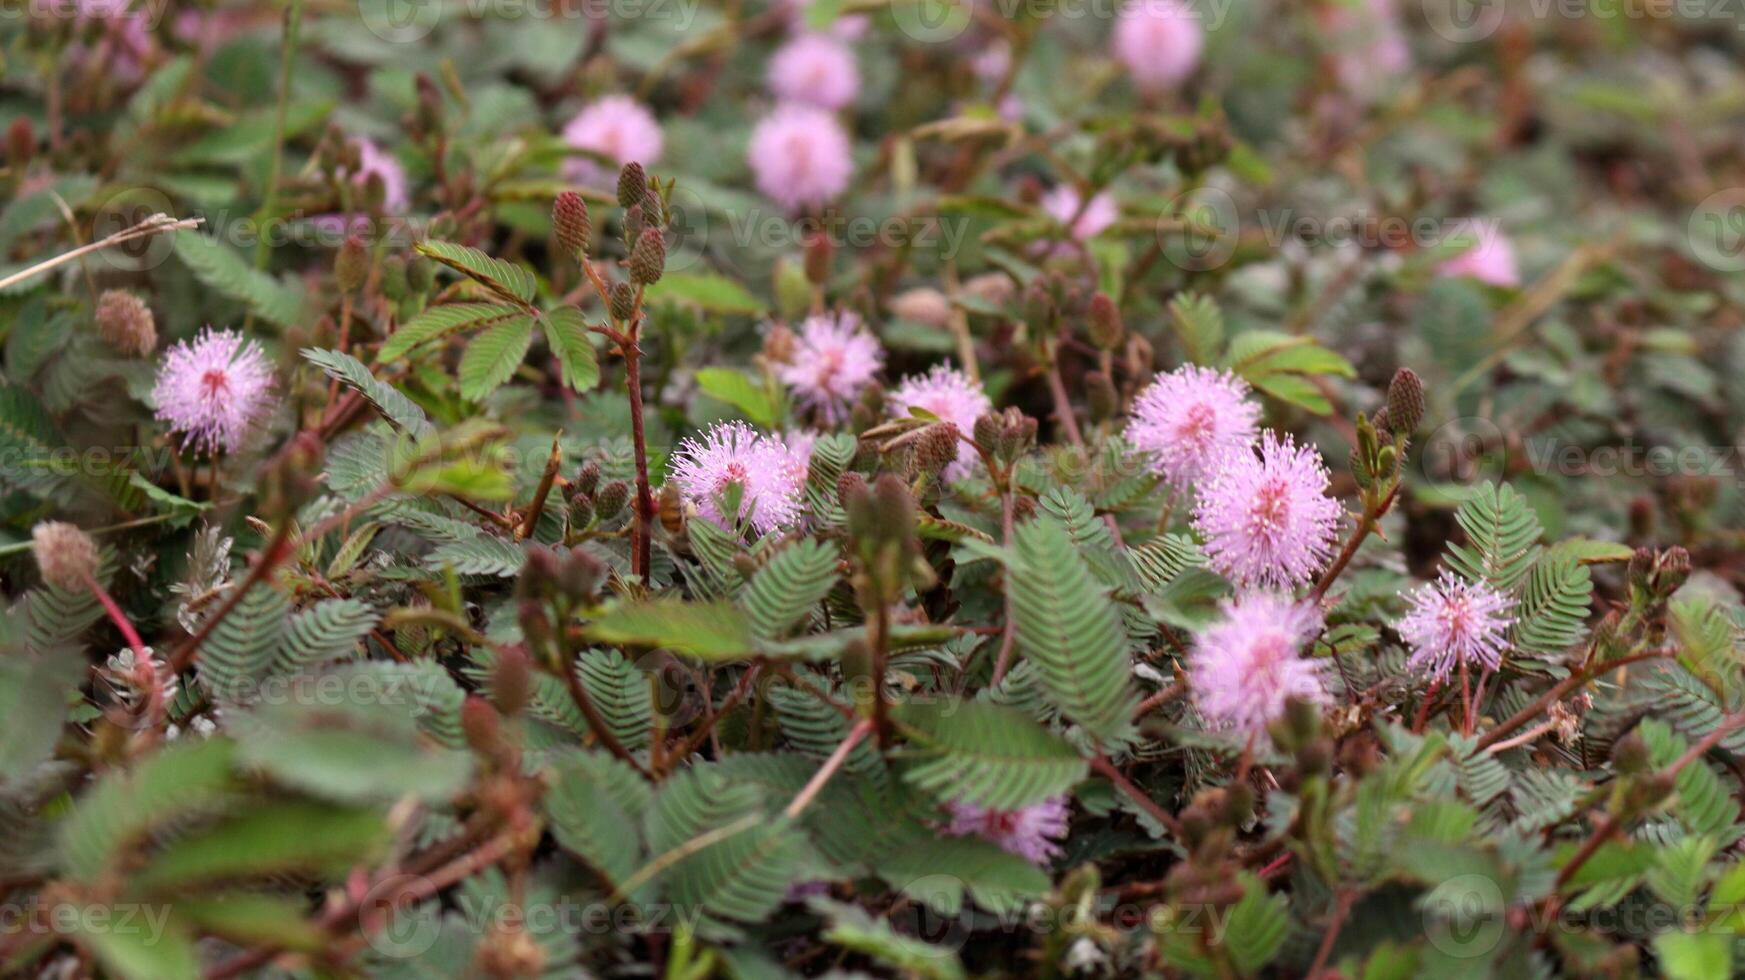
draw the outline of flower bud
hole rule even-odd
[[[99,334],[107,345],[120,353],[138,356],[148,355],[155,348],[157,339],[154,316],[144,301],[130,293],[118,290],[108,290],[100,296],[96,311],[96,322]]]
[[[588,460],[581,468],[576,477],[571,484],[571,488],[574,493],[584,495],[592,495],[598,486],[601,474],[601,468],[596,460]]]
[[[490,674],[490,690],[492,701],[503,714],[512,717],[520,713],[530,701],[532,693],[532,667],[526,652],[518,646],[510,646],[502,649],[497,657]]]
[[[501,719],[497,711],[488,701],[470,694],[463,702],[460,712],[460,724],[467,744],[476,751],[485,755],[495,755],[502,747]]]
[[[560,193],[554,201],[552,216],[555,239],[566,257],[580,261],[588,254],[592,235],[591,221],[585,200],[575,191],[565,191]]]
[[[597,601],[599,589],[606,579],[607,569],[604,563],[583,547],[578,546],[569,550],[562,559],[557,582],[558,590],[572,601],[590,603]]]
[[[1654,591],[1660,597],[1667,598],[1677,591],[1689,578],[1692,568],[1691,558],[1687,550],[1680,546],[1673,546],[1660,554],[1654,578]]]
[[[407,265],[407,281],[415,295],[426,295],[433,289],[436,279],[436,267],[434,262],[419,255],[413,255]]]
[[[834,256],[834,245],[824,233],[815,231],[807,236],[804,254],[804,269],[807,280],[814,286],[820,286],[828,281]]]
[[[618,282],[613,285],[609,294],[609,313],[617,322],[627,322],[634,316],[636,307],[636,289],[628,283]]]
[[[1650,750],[1645,741],[1636,731],[1633,730],[1615,741],[1612,752],[1612,761],[1615,771],[1622,775],[1634,775],[1648,771],[1651,764]]]
[[[1091,341],[1098,347],[1105,350],[1113,350],[1120,346],[1125,334],[1124,326],[1119,311],[1112,300],[1107,294],[1099,292],[1092,297],[1089,308],[1089,321],[1088,330]]]
[[[948,325],[951,313],[951,304],[945,295],[936,289],[921,287],[908,290],[893,297],[889,303],[889,311],[899,319],[943,329]]]
[[[622,511],[628,502],[630,494],[630,486],[623,481],[612,481],[602,485],[594,498],[596,514],[600,520],[604,521],[616,516]]]
[[[595,514],[593,501],[587,494],[577,493],[570,498],[569,505],[568,520],[571,530],[587,528],[592,524]]]
[[[15,175],[22,175],[27,167],[34,152],[36,140],[30,118],[20,115],[14,119],[7,131],[7,146],[8,162]]]
[[[361,288],[367,280],[369,269],[369,256],[361,239],[355,235],[347,237],[340,247],[335,258],[335,278],[342,293],[352,293]]]
[[[32,531],[33,551],[43,579],[49,586],[66,591],[81,591],[95,578],[99,562],[98,552],[94,541],[78,527],[70,523],[49,521],[37,524]]]
[[[413,295],[408,275],[408,264],[405,257],[400,255],[391,255],[384,262],[382,268],[381,287],[384,297],[398,304]]]
[[[1424,387],[1418,376],[1409,368],[1401,368],[1394,375],[1388,387],[1386,401],[1388,428],[1395,433],[1409,435],[1415,432],[1421,423],[1426,410]]]
[[[663,274],[666,261],[666,249],[663,235],[659,229],[649,228],[643,231],[637,241],[630,258],[630,277],[639,284],[646,285],[658,282]]]
[[[1119,396],[1109,376],[1100,371],[1089,371],[1083,376],[1087,392],[1087,406],[1092,423],[1099,423],[1115,416],[1119,410]]]
[[[623,167],[618,178],[616,192],[619,205],[627,209],[641,203],[648,192],[648,179],[642,164],[633,161]]]
[[[958,428],[950,423],[939,423],[929,426],[921,433],[915,444],[914,453],[917,466],[930,475],[936,477],[956,459],[959,447],[960,435]]]

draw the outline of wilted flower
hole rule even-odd
[[[962,433],[972,432],[977,418],[991,411],[992,403],[979,385],[962,372],[943,365],[936,365],[927,374],[905,378],[896,390],[890,393],[889,402],[896,417],[907,417],[913,408],[919,408],[955,426]],[[967,443],[959,446],[955,461],[944,471],[943,478],[948,482],[962,479],[973,472],[978,456]]]
[[[1162,93],[1176,86],[1191,74],[1198,65],[1204,42],[1203,30],[1195,13],[1177,0],[1131,0],[1120,13],[1113,33],[1112,44],[1114,56],[1127,68],[1136,89],[1151,94]]]
[[[844,108],[854,102],[860,91],[860,80],[855,54],[846,44],[834,37],[822,34],[806,33],[793,38],[774,53],[768,67],[767,79],[770,90],[779,100],[810,104],[832,110]]]
[[[1194,525],[1205,538],[1205,550],[1213,568],[1241,586],[1290,587],[1307,581],[1323,568],[1330,557],[1341,511],[1338,502],[1328,496],[1329,474],[1316,449],[1270,431],[1264,432],[1257,448],[1244,447],[1224,452],[1213,461],[1210,480],[1195,504]]]
[[[242,446],[251,429],[267,411],[274,383],[271,368],[261,348],[237,332],[206,330],[192,342],[180,342],[166,352],[159,368],[153,394],[157,417],[183,436],[184,445],[211,451],[233,451]]]
[[[1069,233],[1078,241],[1087,241],[1113,225],[1119,218],[1118,207],[1112,195],[1107,192],[1097,193],[1081,208],[1082,197],[1071,184],[1062,184],[1056,186],[1043,197],[1040,203],[1043,210],[1055,220],[1068,227]]]
[[[947,829],[953,835],[977,835],[1009,852],[1023,857],[1037,864],[1046,863],[1061,852],[1056,842],[1068,834],[1069,807],[1066,797],[1055,797],[1017,810],[1000,811],[960,802],[947,804],[952,819]]]
[[[122,353],[137,356],[146,356],[155,348],[157,340],[154,315],[143,300],[129,292],[118,290],[106,290],[99,298],[95,318],[99,334],[107,345]]]
[[[34,555],[43,579],[49,586],[68,591],[82,590],[97,572],[99,561],[96,545],[90,537],[76,525],[64,522],[45,521],[37,524],[32,530],[32,543]]]
[[[1322,621],[1313,605],[1266,592],[1252,592],[1226,604],[1223,619],[1199,632],[1188,663],[1188,683],[1200,712],[1210,723],[1248,734],[1260,734],[1284,709],[1287,701],[1293,698],[1319,704],[1328,702],[1323,663],[1300,655],[1303,645],[1315,635]]]
[[[1438,678],[1447,677],[1457,666],[1470,665],[1497,670],[1514,618],[1510,615],[1514,602],[1485,583],[1465,581],[1444,570],[1436,583],[1426,583],[1408,594],[1409,611],[1396,627],[1414,651],[1410,665],[1425,669]]]
[[[747,156],[759,191],[790,212],[824,204],[845,191],[853,174],[852,148],[847,133],[831,114],[814,106],[790,103],[778,107],[754,128]]]
[[[850,312],[809,317],[803,324],[788,361],[777,368],[778,377],[794,391],[803,405],[817,411],[826,423],[835,424],[846,418],[848,407],[883,364],[883,353],[876,339],[861,328],[859,318]]]
[[[1459,223],[1458,232],[1474,239],[1474,244],[1460,255],[1443,263],[1438,270],[1444,277],[1469,277],[1490,285],[1502,287],[1514,287],[1520,285],[1520,277],[1512,244],[1495,221],[1468,220]]]
[[[1158,379],[1139,394],[1125,436],[1138,449],[1150,453],[1151,468],[1175,488],[1184,489],[1207,477],[1210,465],[1225,452],[1244,449],[1256,440],[1259,407],[1248,398],[1249,386],[1231,373],[1188,364]]]
[[[659,124],[647,108],[629,96],[615,95],[602,98],[585,107],[563,129],[563,138],[571,146],[600,154],[620,166],[635,162],[647,167],[659,162],[663,149],[663,137]],[[617,168],[606,169],[593,160],[576,158],[566,163],[566,173],[571,179],[593,184],[607,183],[616,178]]]
[[[738,518],[747,521],[762,534],[797,523],[803,506],[802,493],[807,467],[781,441],[759,434],[744,422],[718,422],[698,439],[684,438],[673,455],[670,466],[671,478],[703,517],[725,528],[729,523],[719,511],[718,502],[731,486],[739,487],[740,500]]]

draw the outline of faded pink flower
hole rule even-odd
[[[183,445],[211,452],[238,450],[269,408],[274,379],[270,365],[260,347],[237,332],[206,330],[192,342],[183,341],[166,350],[159,368],[153,393],[157,418],[182,435]]]
[[[352,142],[358,153],[360,163],[357,173],[349,178],[360,191],[367,187],[371,177],[379,177],[384,188],[383,205],[385,213],[392,215],[402,215],[410,208],[410,198],[406,173],[399,161],[370,140],[359,137]]]
[[[1329,474],[1317,450],[1267,430],[1256,448],[1244,447],[1223,453],[1211,464],[1211,477],[1195,503],[1194,524],[1205,540],[1205,550],[1213,568],[1238,585],[1285,588],[1306,582],[1325,566],[1331,555],[1341,510],[1338,502],[1328,496]]]
[[[1042,209],[1055,220],[1068,227],[1070,234],[1079,241],[1087,241],[1113,225],[1119,218],[1118,206],[1109,192],[1095,194],[1081,209],[1082,198],[1076,189],[1068,184],[1060,184],[1049,191],[1040,202]]]
[[[1458,223],[1452,230],[1457,234],[1474,240],[1474,244],[1460,255],[1442,264],[1438,271],[1444,277],[1469,277],[1492,286],[1515,287],[1520,285],[1520,277],[1512,244],[1494,220],[1484,221],[1473,219],[1467,219]]]
[[[1444,569],[1436,583],[1426,583],[1408,594],[1409,611],[1395,626],[1414,651],[1410,665],[1428,670],[1434,677],[1443,678],[1460,665],[1469,664],[1493,670],[1499,668],[1502,654],[1507,645],[1507,633],[1514,623],[1513,601],[1484,583],[1466,582]]]
[[[883,353],[876,338],[863,330],[856,314],[844,313],[808,317],[797,338],[791,360],[777,369],[778,377],[794,391],[802,405],[816,411],[826,424],[836,424],[846,419],[848,407],[882,366]]]
[[[860,92],[860,80],[855,54],[844,42],[828,35],[807,33],[793,38],[776,51],[769,64],[767,78],[770,91],[780,100],[809,104],[832,110],[845,108],[854,102]]]
[[[1291,697],[1324,705],[1328,701],[1324,663],[1299,655],[1302,648],[1317,632],[1322,621],[1314,606],[1268,592],[1252,592],[1225,604],[1223,618],[1197,635],[1188,665],[1188,684],[1201,714],[1214,725],[1247,734],[1262,734],[1270,721],[1278,717]]]
[[[1250,389],[1244,381],[1230,373],[1189,364],[1159,378],[1140,393],[1124,435],[1139,450],[1150,453],[1151,469],[1176,489],[1186,489],[1208,476],[1209,465],[1223,453],[1251,446],[1256,437],[1260,408],[1248,398]]]
[[[848,134],[831,114],[814,106],[790,103],[778,107],[753,129],[747,157],[758,188],[764,195],[790,212],[827,203],[846,189],[855,171]]]
[[[1061,853],[1057,841],[1065,837],[1068,831],[1069,805],[1066,797],[1055,797],[1017,810],[1002,811],[954,801],[946,806],[952,818],[946,832],[956,836],[976,835],[1036,864],[1044,864]]]
[[[1407,72],[1412,64],[1411,50],[1392,0],[1344,0],[1321,8],[1322,29],[1334,47],[1334,67],[1340,83],[1347,91],[1360,96],[1367,96],[1377,91],[1385,83]]]
[[[669,475],[704,518],[724,527],[730,526],[719,510],[718,501],[732,484],[741,488],[738,519],[748,521],[755,530],[763,534],[796,524],[801,516],[806,466],[780,441],[760,434],[742,421],[717,422],[698,439],[685,438],[672,455]]]
[[[941,365],[935,365],[927,374],[905,378],[896,390],[890,393],[889,401],[895,417],[909,416],[913,408],[919,408],[957,427],[960,432],[967,435],[973,432],[976,419],[992,410],[992,403],[980,386],[963,372]],[[979,457],[973,448],[966,443],[959,445],[957,457],[941,474],[946,482],[956,481],[973,474]]]
[[[615,95],[602,98],[586,106],[563,128],[563,138],[571,146],[599,154],[621,166],[635,161],[649,168],[659,161],[664,146],[661,128],[649,110],[630,96]],[[609,172],[592,159],[574,158],[567,162],[565,172],[570,179],[595,185],[614,182],[617,172]]]
[[[1190,75],[1198,65],[1204,44],[1203,29],[1195,12],[1177,0],[1130,0],[1118,17],[1112,39],[1113,54],[1129,71],[1134,87],[1147,94],[1160,94],[1178,85]]]

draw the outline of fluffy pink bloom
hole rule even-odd
[[[156,417],[182,436],[184,445],[208,451],[234,451],[243,445],[252,428],[268,410],[274,383],[272,370],[261,348],[237,332],[206,330],[193,341],[177,343],[166,352],[158,370],[153,396],[157,406]]]
[[[832,110],[844,108],[853,103],[860,91],[860,80],[855,54],[845,43],[828,35],[808,33],[793,38],[776,51],[769,64],[767,78],[770,91],[780,100],[809,104]]]
[[[1057,841],[1068,834],[1069,807],[1066,797],[1056,797],[1013,811],[993,810],[965,803],[953,802],[947,808],[952,817],[947,831],[956,836],[977,835],[1003,849],[1038,864],[1046,863],[1061,852]]]
[[[1497,592],[1487,584],[1466,582],[1444,569],[1437,582],[1424,584],[1407,595],[1410,610],[1395,626],[1413,649],[1412,666],[1426,669],[1436,677],[1445,677],[1459,665],[1470,664],[1489,669],[1498,669],[1507,641],[1507,632],[1513,624],[1513,600]]]
[[[1151,468],[1175,488],[1184,489],[1205,478],[1213,461],[1225,453],[1250,447],[1256,438],[1259,407],[1248,398],[1249,386],[1231,373],[1188,364],[1158,379],[1138,395],[1125,436],[1137,449],[1150,453]]]
[[[1223,619],[1198,634],[1188,664],[1189,686],[1201,714],[1214,725],[1249,734],[1261,734],[1269,722],[1280,715],[1290,697],[1322,704],[1328,700],[1322,662],[1302,657],[1299,652],[1320,628],[1320,615],[1312,605],[1267,592],[1254,592],[1240,597],[1225,606]]]
[[[1285,588],[1306,582],[1325,566],[1331,555],[1341,510],[1338,502],[1328,496],[1329,474],[1316,449],[1270,431],[1264,432],[1257,448],[1245,447],[1220,454],[1211,467],[1211,477],[1195,503],[1194,524],[1205,540],[1205,550],[1213,568],[1238,585]]]
[[[1475,240],[1474,244],[1460,255],[1442,264],[1439,271],[1445,277],[1470,277],[1487,284],[1502,287],[1520,286],[1520,277],[1512,244],[1495,221],[1480,221],[1468,219],[1454,229],[1457,234]]]
[[[663,137],[659,124],[647,108],[629,96],[615,95],[602,98],[588,105],[565,126],[562,136],[569,145],[603,155],[620,166],[634,161],[649,167],[658,162],[663,152]],[[592,184],[610,183],[617,175],[607,172],[594,160],[575,158],[566,163],[566,173],[570,179]]]
[[[965,435],[972,433],[976,419],[992,411],[992,403],[978,384],[962,372],[943,365],[936,365],[927,374],[905,378],[896,390],[890,393],[889,402],[896,417],[908,416],[912,408],[920,408],[955,426]],[[963,479],[974,472],[978,457],[973,448],[964,442],[959,447],[956,459],[947,467],[942,475],[947,482]]]
[[[790,212],[824,204],[841,194],[848,186],[854,170],[850,140],[840,123],[829,113],[814,106],[790,103],[778,107],[757,125],[752,134],[747,155],[759,191]]]
[[[1118,17],[1112,39],[1113,54],[1128,70],[1136,89],[1149,94],[1162,93],[1178,85],[1192,73],[1198,65],[1204,44],[1204,34],[1196,13],[1178,0],[1130,0]]]
[[[359,155],[359,171],[350,177],[353,184],[361,190],[365,188],[372,177],[380,177],[384,190],[384,212],[390,215],[403,215],[410,206],[407,174],[400,162],[369,139],[357,138],[352,142]]]
[[[812,429],[791,429],[781,434],[781,441],[794,459],[803,467],[809,467],[815,445],[822,432]]]
[[[778,377],[794,391],[803,405],[816,411],[827,424],[836,424],[846,418],[848,407],[881,367],[884,354],[875,338],[860,328],[859,318],[850,312],[809,317],[803,324],[791,360],[777,369]]]
[[[1107,192],[1097,194],[1081,209],[1081,197],[1075,188],[1067,184],[1056,186],[1043,197],[1040,203],[1043,210],[1057,221],[1068,226],[1073,237],[1080,241],[1087,241],[1113,225],[1119,218],[1118,207],[1112,195]]]
[[[740,487],[739,519],[746,520],[761,534],[796,524],[801,515],[806,467],[781,441],[759,434],[744,422],[718,422],[698,439],[685,438],[674,452],[670,465],[670,476],[703,517],[725,528],[729,523],[720,512],[717,501],[732,484]]]

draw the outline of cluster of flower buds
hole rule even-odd
[[[589,460],[567,487],[567,503],[568,531],[565,540],[570,540],[612,520],[626,509],[631,491],[628,483],[616,480],[602,483],[601,470],[597,462]]]
[[[1690,553],[1684,547],[1674,546],[1657,553],[1649,548],[1637,548],[1628,565],[1628,577],[1630,592],[1630,608],[1634,611],[1654,617],[1663,611],[1668,600],[1689,578],[1692,568]]]
[[[529,648],[542,655],[556,655],[557,630],[572,609],[596,604],[608,570],[604,563],[581,546],[570,548],[533,547],[529,549],[516,588],[518,620]]]
[[[907,487],[896,475],[888,473],[878,477],[870,486],[862,475],[850,471],[840,480],[838,490],[847,520],[847,528],[858,560],[854,581],[864,609],[895,604],[910,584],[922,589],[931,586],[932,570],[923,558],[917,528],[916,504]]]
[[[1384,407],[1368,417],[1359,414],[1356,420],[1357,444],[1352,451],[1351,472],[1363,494],[1365,507],[1373,510],[1394,491],[1398,484],[1410,438],[1421,423],[1426,410],[1424,387],[1418,376],[1411,369],[1402,368],[1396,372],[1389,384]]]
[[[989,413],[978,418],[974,427],[973,437],[977,445],[1003,467],[1008,469],[1027,453],[1035,443],[1038,431],[1038,422],[1013,406],[1000,411]]]

